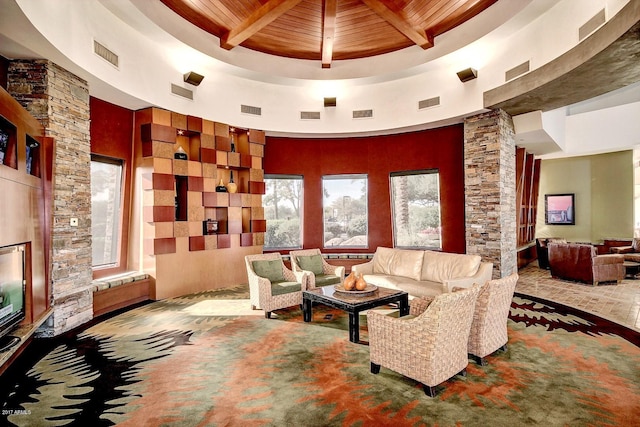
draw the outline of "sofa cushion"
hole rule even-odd
[[[425,280],[443,283],[447,280],[457,278],[474,276],[477,272],[481,262],[481,258],[479,255],[459,254],[431,251],[428,250],[424,252],[424,259],[422,269],[421,280]]]
[[[320,255],[314,255],[310,256],[300,256],[296,257],[297,263],[301,269],[306,271],[310,271],[316,275],[323,273],[323,269],[322,256]]]
[[[424,251],[418,250],[407,250],[391,248],[378,247],[373,259],[373,273],[405,277],[415,280],[420,280]]]
[[[252,266],[254,271],[257,276],[269,279],[272,282],[283,281],[284,279],[282,267],[282,261],[278,259],[276,260],[258,260],[252,262]]]

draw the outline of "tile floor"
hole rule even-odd
[[[538,267],[536,261],[519,270],[519,278],[516,288],[516,292],[557,302],[592,313],[640,332],[640,279],[627,278],[619,284],[611,283],[600,284],[596,286],[575,282],[552,279],[549,271]]]

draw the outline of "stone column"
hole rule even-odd
[[[55,139],[53,191],[52,264],[50,296],[54,313],[41,335],[52,336],[67,331],[92,319],[93,313],[91,231],[90,144],[90,113],[88,83],[47,60],[18,60],[9,62],[8,91],[45,127],[46,135]],[[73,228],[70,224],[70,218],[78,218],[78,226]]]
[[[467,253],[481,255],[483,261],[493,262],[494,266],[493,278],[504,277],[517,271],[515,152],[514,126],[511,117],[501,109],[466,118],[464,124],[465,171],[466,240]]]

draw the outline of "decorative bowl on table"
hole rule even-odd
[[[355,290],[357,289],[350,290],[346,290],[343,285],[334,285],[334,292],[340,296],[348,296],[359,297],[370,296],[378,290],[377,286],[372,284],[368,284],[364,290]]]

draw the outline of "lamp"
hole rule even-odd
[[[192,85],[197,86],[200,84],[204,77],[204,76],[201,75],[192,71],[191,71],[184,74],[184,82],[188,83]]]
[[[337,98],[335,97],[325,97],[324,100],[324,107],[336,107],[337,103]]]
[[[477,70],[472,68],[468,68],[461,71],[457,72],[457,76],[459,77],[460,81],[464,83],[473,79],[477,78]]]

